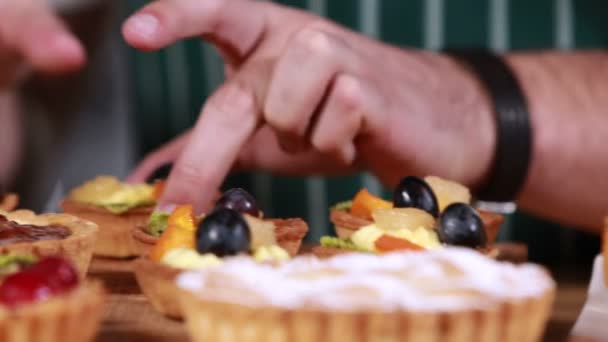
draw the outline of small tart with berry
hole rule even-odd
[[[94,223],[83,220],[69,214],[46,214],[38,215],[28,210],[19,210],[11,212],[0,211],[0,254],[22,254],[31,255],[39,258],[53,256],[64,258],[74,265],[80,277],[84,279],[88,269],[97,237],[97,227]]]
[[[475,248],[488,253],[497,253],[486,247],[495,241],[498,230],[503,221],[502,215],[479,212],[470,205],[471,195],[468,189],[463,185],[432,176],[422,179],[411,176],[404,178],[395,190],[392,203],[371,194],[363,188],[352,201],[339,204],[330,210],[331,219],[335,226],[338,237],[322,237],[321,246],[314,249],[314,253],[320,256],[329,256],[350,251],[378,253],[391,252],[399,250],[416,250],[435,249],[447,245],[451,245]]]
[[[99,234],[95,248],[94,253],[99,256],[121,258],[136,256],[140,255],[140,249],[132,237],[132,228],[145,225],[155,205],[157,198],[162,190],[163,182],[158,182],[154,184],[128,184],[120,182],[117,178],[110,176],[98,176],[71,191],[67,198],[62,202],[61,207],[63,211],[96,223],[99,228]]]
[[[500,341],[506,342],[537,341],[542,337],[545,324],[549,316],[555,291],[555,283],[543,267],[530,264],[516,265],[494,261],[466,248],[450,247],[421,253],[403,252],[378,255],[353,253],[326,259],[304,256],[276,265],[261,265],[243,257],[234,257],[224,262],[224,266],[184,272],[178,276],[177,283],[182,291],[177,294],[184,313],[186,326],[193,341],[232,341],[247,342],[270,341],[278,342],[297,341],[339,342],[344,341]]]
[[[297,254],[303,238],[309,229],[307,225],[302,219],[263,219],[252,196],[241,189],[234,189],[226,192],[217,202],[215,210],[208,215],[198,218],[194,216],[192,206],[188,205],[178,206],[168,217],[159,219],[153,215],[146,231],[140,229],[138,233],[154,243],[147,256],[138,259],[134,268],[136,278],[142,291],[158,311],[173,318],[181,318],[181,311],[175,298],[177,290],[174,281],[178,274],[184,270],[221,266],[224,257],[240,254],[247,254],[259,262],[278,262],[286,260]],[[159,231],[161,236],[151,238]],[[135,233],[135,239],[142,239]]]
[[[0,340],[6,342],[26,342],[37,341],[60,342],[73,342],[90,341],[94,338],[103,314],[104,292],[102,285],[94,281],[81,281],[75,267],[67,260],[56,257],[46,257],[39,260],[31,255],[13,255],[0,255]]]
[[[0,210],[8,211],[12,211],[16,209],[19,203],[19,197],[17,194],[11,193],[7,193],[0,195]]]
[[[302,219],[298,218],[278,219],[265,219],[263,213],[258,208],[255,198],[245,190],[240,188],[233,188],[220,195],[216,201],[216,207],[219,208],[223,207],[236,210],[246,215],[250,221],[255,220],[255,226],[264,225],[260,230],[265,229],[265,234],[274,236],[266,239],[281,246],[292,256],[297,254],[301,246],[302,240],[308,231],[308,225]],[[149,217],[146,224],[136,227],[132,231],[132,235],[138,246],[141,255],[147,255],[158,241],[163,233],[168,227],[170,214],[162,212],[154,211]]]

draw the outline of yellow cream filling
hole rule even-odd
[[[253,255],[254,260],[261,263],[266,262],[272,262],[277,261],[277,262],[289,260],[290,256],[284,249],[277,245],[271,245],[267,246],[262,246],[256,249]]]
[[[200,254],[195,250],[190,248],[180,247],[182,248],[176,248],[171,250],[166,253],[161,260],[162,263],[175,268],[186,269],[199,269],[213,267],[221,264],[223,261],[212,253]]]
[[[127,211],[132,208],[142,206],[154,204],[154,186],[147,184],[129,184],[123,183],[113,176],[99,176],[74,189],[70,194],[70,199],[77,202],[103,207],[115,213],[121,213]]]
[[[376,224],[371,224],[357,230],[351,237],[352,242],[358,247],[370,251],[376,251],[375,242],[384,234],[407,240],[422,247],[429,249],[435,249],[441,247],[437,234],[434,230],[422,227],[414,228],[416,229],[403,228],[395,230],[383,230],[378,228]]]
[[[200,269],[212,267],[219,265],[223,263],[222,259],[211,253],[199,254],[195,249],[183,247],[171,249],[162,257],[161,262],[162,263],[175,268],[184,269]],[[269,245],[257,248],[254,252],[252,256],[255,261],[260,263],[269,262],[279,262],[289,260],[290,256],[284,249],[277,245]]]

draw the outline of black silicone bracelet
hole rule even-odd
[[[476,76],[485,88],[494,107],[496,122],[496,145],[493,163],[485,185],[475,193],[479,200],[503,202],[515,200],[526,180],[532,153],[532,131],[526,99],[518,82],[508,65],[501,58],[490,52],[479,49],[449,49],[444,51],[459,61],[465,63]]]

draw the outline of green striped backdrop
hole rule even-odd
[[[604,47],[608,42],[608,26],[603,24],[603,19],[608,18],[608,2],[600,0],[351,0],[282,0],[277,2],[286,5],[306,9],[328,17],[350,28],[390,43],[402,46],[436,49],[446,46],[484,46],[499,51],[518,49]],[[132,61],[136,100],[136,112],[142,153],[150,151],[194,123],[204,99],[222,80],[222,63],[212,48],[197,39],[176,44],[158,53],[132,53]],[[257,197],[268,215],[284,217],[300,216],[307,219],[312,228],[308,239],[312,241],[331,231],[327,216],[327,209],[330,204],[350,198],[360,187],[365,186],[377,193],[385,192],[373,177],[365,174],[329,179],[276,177],[260,173],[235,175],[229,178],[227,186],[241,186],[251,190]],[[560,244],[562,257],[570,257],[577,246],[586,245],[583,250],[590,254],[597,252],[597,242],[582,234],[558,228],[554,225],[522,215],[513,215],[502,238],[527,241],[531,246],[532,258],[539,261],[559,260]],[[129,0],[130,12],[144,4],[145,0]]]

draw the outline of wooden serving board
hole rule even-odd
[[[95,258],[92,263],[89,272],[89,277],[95,277],[103,280],[109,293],[109,300],[106,307],[105,318],[96,340],[105,342],[134,341],[150,342],[157,341],[189,341],[188,336],[182,322],[166,318],[154,310],[140,290],[133,273],[133,260],[119,260]]]
[[[132,272],[133,266],[133,261],[126,260],[101,259],[97,258],[93,260],[88,276],[103,280],[109,293],[109,300],[106,307],[105,319],[101,327],[96,341],[102,342],[139,341],[145,342],[168,341],[189,341],[188,336],[182,322],[167,318],[156,312],[141,293]],[[599,341],[581,337],[570,336],[570,332],[585,302],[588,285],[586,281],[560,284],[551,318],[548,324],[544,341],[561,341],[568,340],[572,342]],[[311,251],[309,246],[305,251]]]

